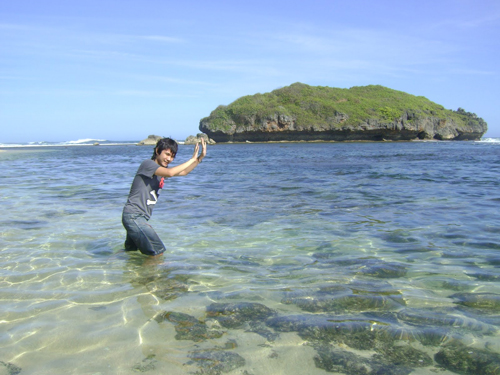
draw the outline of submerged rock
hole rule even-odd
[[[222,292],[218,291],[212,291],[200,293],[201,296],[206,296],[213,300],[219,301],[236,300],[262,301],[265,299],[260,295],[256,294],[252,291],[238,291],[227,293]]]
[[[258,303],[242,302],[240,303],[213,303],[206,308],[207,313],[207,317],[215,319],[224,327],[229,328],[242,328],[247,322],[258,321],[262,321],[276,314],[274,310],[270,309],[264,305]]]
[[[388,263],[382,262],[384,263],[378,263],[358,271],[358,274],[375,277],[382,278],[395,278],[404,277],[407,272],[407,268],[402,265],[394,263]]]
[[[346,286],[355,294],[365,294],[378,295],[391,296],[391,298],[399,298],[402,294],[402,292],[389,282],[380,280],[375,283],[366,281],[355,280]]]
[[[329,372],[334,372],[352,375],[361,374],[369,374],[371,370],[370,366],[366,363],[367,361],[359,356],[347,351],[339,350],[333,350],[326,346],[322,346],[317,349],[317,354],[314,358],[315,366]]]
[[[157,362],[155,359],[155,355],[153,354],[147,357],[140,362],[136,364],[132,367],[132,371],[137,372],[146,372],[154,370],[156,367],[155,363]]]
[[[382,322],[377,322],[368,317],[347,315],[343,316],[333,315],[307,314],[305,315],[278,316],[269,319],[265,322],[268,326],[279,332],[296,332],[302,338],[314,342],[329,342],[341,343],[353,348],[361,350],[366,350],[373,349],[380,346],[392,345],[395,339],[390,335],[377,327],[387,325]]]
[[[186,283],[187,277],[183,275],[171,275],[167,272],[164,273],[140,277],[136,278],[131,284],[144,286],[154,295],[158,298],[166,300],[172,300],[188,291],[189,285]]]
[[[175,338],[178,340],[191,340],[197,342],[204,341],[207,339],[218,338],[222,336],[222,333],[217,331],[209,330],[205,324],[194,317],[187,314],[176,312],[165,312],[155,317],[156,322],[168,321],[174,324],[176,332]]]
[[[317,348],[317,355],[313,358],[317,367],[329,372],[341,373],[351,375],[366,375],[370,374],[397,375],[406,375],[412,373],[412,368],[405,366],[401,366],[385,363],[375,358],[365,358],[347,351],[334,349],[331,347],[323,345]]]
[[[454,303],[461,305],[472,308],[480,310],[492,311],[498,311],[500,308],[500,295],[492,293],[460,293],[450,296],[458,301]]]
[[[497,257],[490,257],[486,259],[487,264],[495,266],[500,266],[500,256],[495,256]]]
[[[191,352],[188,357],[192,359],[188,364],[195,364],[202,369],[202,374],[211,375],[217,375],[221,373],[229,372],[245,365],[245,359],[238,354],[233,352],[214,349],[215,350],[203,350]]]
[[[466,273],[467,276],[476,278],[477,279],[483,281],[498,281],[500,280],[500,276],[498,273],[494,273],[489,271],[482,271],[480,272],[470,273]]]
[[[469,283],[463,281],[459,281],[454,279],[446,279],[442,281],[440,285],[437,285],[438,288],[443,289],[448,289],[450,290],[463,292],[472,290],[473,286]]]
[[[474,375],[478,374],[491,375],[496,375],[500,374],[500,355],[484,350],[468,347],[462,344],[454,343],[454,344],[443,347],[434,357],[435,361],[440,365],[450,371],[462,374],[467,374]]]
[[[296,305],[304,311],[313,312],[327,312],[344,313],[350,311],[360,312],[365,311],[372,311],[385,310],[383,311],[398,310],[404,306],[404,301],[401,297],[396,300],[388,296],[372,295],[363,295],[351,294],[349,295],[320,295],[283,299],[281,303]]]
[[[0,368],[3,367],[4,367],[7,372],[5,373],[8,375],[16,375],[21,373],[22,369],[19,367],[9,362],[6,362],[0,361]]]
[[[434,326],[439,327],[447,327],[454,330],[463,331],[486,334],[492,334],[497,332],[497,328],[491,325],[483,323],[477,320],[455,315],[457,311],[453,310],[447,311],[435,311],[428,309],[404,309],[396,313],[399,319],[407,323],[423,327],[430,327]]]
[[[249,324],[249,330],[248,328],[246,332],[250,332],[255,333],[265,338],[269,341],[275,341],[279,336],[280,335],[272,331],[267,328],[264,322],[260,321],[251,321]]]
[[[432,365],[433,362],[431,357],[428,354],[409,345],[396,345],[394,346],[379,348],[378,352],[380,352],[372,357],[377,360],[399,366],[401,365],[409,367],[424,367]]]
[[[425,346],[439,346],[456,338],[460,338],[462,336],[451,334],[447,329],[432,327],[419,327],[395,326],[383,327],[382,330],[385,330],[387,335],[397,341],[418,342]]]
[[[374,350],[380,352],[393,346],[398,342],[404,342],[408,344],[418,342],[426,346],[437,346],[462,338],[459,334],[451,333],[449,329],[427,326],[414,327],[405,325],[401,325],[394,313],[385,313],[377,315],[371,314],[352,315],[307,314],[303,315],[280,316],[272,317],[265,322],[268,326],[278,332],[296,332],[302,339],[314,342],[320,342],[342,344],[358,350]]]

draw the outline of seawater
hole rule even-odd
[[[0,153],[0,228],[0,374],[132,374],[137,372],[171,374],[296,374],[357,373],[417,374],[454,373],[453,365],[442,365],[451,351],[458,357],[480,355],[495,366],[500,350],[499,328],[500,320],[500,143],[490,142],[325,143],[229,144],[209,146],[207,158],[189,176],[169,179],[150,220],[169,250],[161,257],[153,258],[123,251],[124,231],[121,225],[121,211],[139,163],[152,155],[152,147],[104,146],[10,148]],[[193,147],[181,145],[176,163],[189,159]]]

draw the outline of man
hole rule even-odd
[[[158,141],[154,150],[151,160],[146,160],[142,162],[134,178],[129,195],[122,214],[122,222],[127,232],[125,244],[125,251],[139,250],[144,254],[153,256],[162,254],[166,250],[164,245],[159,237],[148,221],[151,217],[152,211],[158,199],[160,191],[163,187],[165,178],[177,176],[185,176],[198,166],[206,155],[206,143],[204,139],[201,140],[202,149],[199,155],[199,142],[194,149],[193,156],[187,161],[177,166],[169,168],[169,164],[173,161],[178,150],[178,145],[176,141],[170,138],[163,138]]]

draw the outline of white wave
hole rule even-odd
[[[0,148],[13,148],[40,147],[58,147],[81,146],[91,146],[95,144],[112,146],[110,145],[136,145],[139,141],[110,141],[99,139],[82,139],[74,141],[52,142],[38,142],[16,143],[0,143]]]
[[[81,139],[74,141],[68,141],[63,143],[72,144],[80,144],[91,143],[100,142],[104,142],[107,140],[101,139]]]
[[[34,147],[34,145],[24,144],[13,144],[15,143],[9,144],[4,144],[0,143],[0,147],[3,148],[7,148],[24,147]]]
[[[480,140],[478,141],[474,141],[477,143],[500,143],[500,138],[496,137],[492,137],[490,138],[483,138]]]

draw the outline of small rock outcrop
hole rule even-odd
[[[213,139],[211,139],[207,136],[208,135],[203,133],[199,133],[195,136],[191,135],[187,137],[185,141],[184,142],[185,145],[194,145],[197,143],[199,143],[202,138],[209,144],[212,145],[216,143]]]
[[[155,146],[158,141],[159,140],[163,138],[165,138],[164,137],[156,135],[149,135],[147,138],[139,142],[137,145],[141,146],[145,145],[149,146],[151,145]]]
[[[200,121],[199,130],[217,142],[315,141],[404,141],[421,139],[448,140],[478,140],[487,132],[487,123],[475,114],[467,112],[461,108],[456,111],[449,110],[423,97],[412,95],[380,86],[353,87],[349,89],[310,86],[300,83],[295,84],[264,94],[245,96],[226,106],[220,105],[207,117]]]

